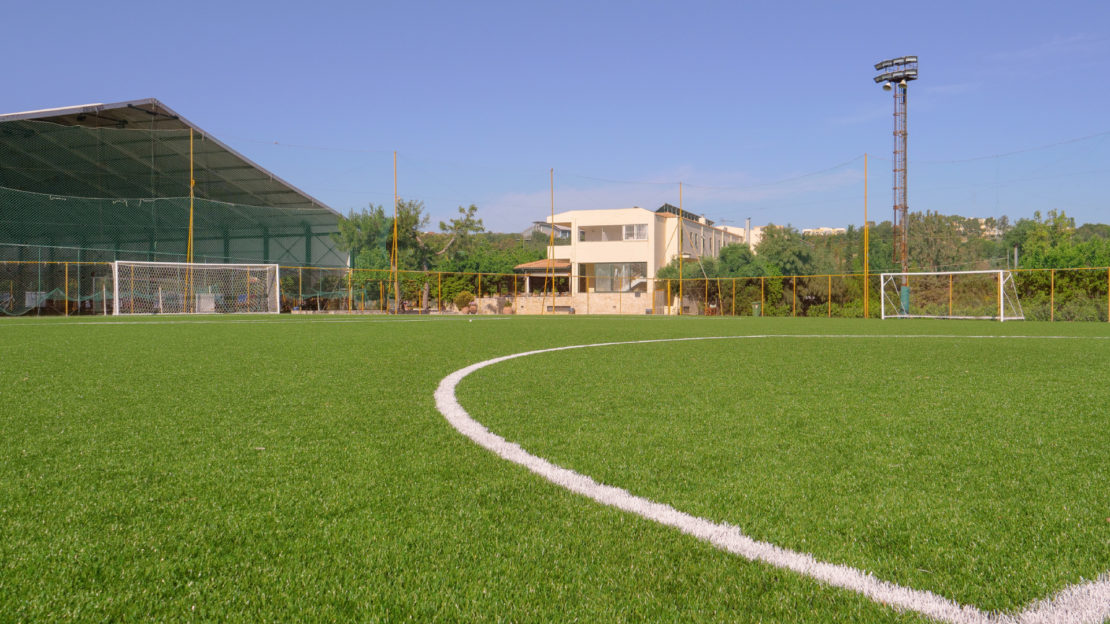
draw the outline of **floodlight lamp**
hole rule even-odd
[[[893,88],[891,82],[887,81],[883,83],[882,88],[885,91],[889,91]]]
[[[898,86],[905,88],[907,85],[907,83],[905,79],[902,79],[898,84],[900,85]]]

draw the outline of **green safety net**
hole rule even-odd
[[[94,263],[130,260],[185,262],[192,214],[194,263],[262,263],[289,266],[341,267],[347,264],[346,254],[338,249],[331,235],[338,230],[338,215],[197,130],[141,128],[133,124],[106,125],[106,118],[84,120],[97,127],[25,120],[0,122],[0,314],[18,314],[58,307],[86,307],[104,296],[104,287],[93,293],[92,280],[107,271]],[[195,181],[194,198],[190,199],[190,174]],[[68,262],[70,287],[65,289]]]

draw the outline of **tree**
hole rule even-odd
[[[337,244],[338,248],[349,253],[351,257],[357,259],[364,251],[377,249],[382,251],[386,248],[392,226],[391,219],[387,218],[382,207],[370,205],[368,209],[363,209],[357,213],[352,209],[346,217],[341,217],[338,222],[338,232],[331,235]],[[388,267],[388,255],[385,266]]]
[[[476,205],[472,204],[464,209],[461,205],[458,209],[459,216],[446,222],[440,221],[439,226],[440,230],[449,237],[437,255],[446,255],[449,260],[453,257],[463,256],[472,251],[478,234],[486,232],[481,219],[476,217],[478,209]]]
[[[764,228],[762,237],[756,251],[759,257],[769,266],[774,268],[779,275],[807,275],[821,272],[814,249],[802,236],[796,229],[790,226],[776,226],[772,224]]]

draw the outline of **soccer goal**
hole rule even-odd
[[[1007,270],[980,271],[881,273],[881,300],[882,318],[930,318],[1012,320],[1024,320],[1023,313],[1011,272]]]
[[[114,315],[155,314],[280,313],[279,269],[277,265],[231,264],[210,264],[119,261],[113,263],[112,306]]]

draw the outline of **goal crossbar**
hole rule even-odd
[[[968,271],[930,271],[881,274],[881,315],[882,319],[891,318],[973,319],[978,320],[1023,320],[1024,316],[1011,270],[972,270]],[[977,275],[995,276],[988,292],[984,284],[978,283],[970,288],[980,290],[980,300],[973,313],[969,311],[956,312],[953,305],[955,280],[968,281],[964,278]],[[947,277],[947,305],[933,301],[922,303],[920,296],[916,301],[912,282],[920,282],[922,278],[941,278]],[[938,289],[935,284],[931,290],[934,295]]]

